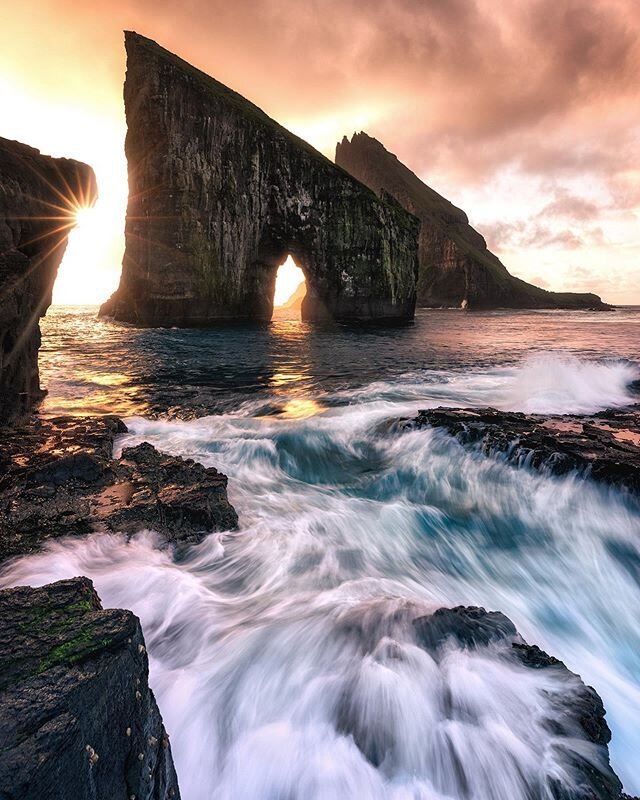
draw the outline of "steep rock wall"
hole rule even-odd
[[[168,739],[154,696],[148,685],[148,659],[139,620],[129,611],[117,609],[104,610],[88,578],[73,578],[39,588],[21,587],[0,591],[0,633],[3,643],[0,662],[0,796],[9,800],[127,800],[179,800],[179,792]]]
[[[52,289],[66,246],[68,233],[74,223],[74,211],[78,205],[90,205],[97,197],[95,177],[91,167],[76,161],[40,155],[39,151],[17,142],[0,138],[0,417],[5,420],[29,409],[41,396],[38,369],[38,351],[40,343],[39,319],[45,314],[51,302]]]
[[[244,98],[141,35],[126,32],[127,70],[124,92],[128,130],[126,140],[130,190],[126,224],[126,248],[120,285],[100,313],[141,325],[199,326],[227,319],[270,320],[277,268],[290,253],[305,273],[308,289],[301,313],[307,319],[332,318],[342,320],[407,319],[413,316],[416,290],[418,222],[392,200],[380,198]]]
[[[336,163],[377,193],[388,192],[405,208],[420,219],[419,256],[420,266],[417,297],[417,305],[425,307],[467,307],[473,309],[508,308],[564,308],[569,309],[608,308],[597,295],[588,293],[556,293],[541,289],[511,275],[499,259],[489,250],[482,235],[470,226],[467,215],[424,183],[377,140],[362,132],[348,140],[346,136],[336,147]]]

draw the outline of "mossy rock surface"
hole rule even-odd
[[[139,620],[129,610],[103,609],[91,582],[82,576],[37,588],[23,586],[0,591],[0,636],[4,646],[0,651],[0,797],[24,800],[87,800],[136,797],[140,800],[174,800],[180,797],[168,739],[153,695],[148,684],[148,659]]]

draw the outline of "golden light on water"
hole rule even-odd
[[[303,272],[295,263],[292,257],[289,255],[286,260],[278,269],[274,298],[274,303],[275,307],[284,305],[293,295],[301,284],[306,280]]]

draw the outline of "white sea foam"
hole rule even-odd
[[[632,792],[640,790],[635,760],[640,749],[640,629],[636,612],[640,605],[640,514],[620,494],[571,477],[558,480],[516,469],[464,450],[441,432],[384,433],[378,422],[427,404],[491,405],[524,410],[582,411],[625,402],[625,386],[635,375],[629,365],[586,363],[552,357],[481,375],[447,375],[447,383],[409,378],[400,384],[380,383],[352,395],[352,404],[303,420],[224,415],[183,422],[133,420],[121,446],[142,440],[218,467],[229,475],[229,493],[241,516],[238,533],[212,535],[176,563],[151,532],[131,539],[105,534],[54,542],[42,553],[15,561],[3,574],[3,584],[40,584],[79,573],[91,576],[105,605],[130,607],[141,617],[151,659],[151,681],[167,726],[185,800],[259,800],[281,796],[297,800],[440,800],[468,797],[478,800],[516,800],[538,795],[551,778],[573,787],[572,750],[601,766],[602,753],[578,732],[560,748],[544,720],[558,713],[553,696],[572,690],[571,683],[542,671],[527,671],[503,659],[499,649],[451,650],[439,661],[415,645],[407,619],[445,605],[476,604],[507,613],[526,637],[562,658],[602,694],[613,731],[614,766]],[[367,629],[367,647],[357,633]]]

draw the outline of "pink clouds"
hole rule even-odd
[[[91,5],[74,0],[27,0],[27,7],[4,23],[5,49],[15,43],[12,68],[30,72],[34,84],[49,74],[48,91],[62,94],[69,107],[101,103],[120,107],[123,75],[122,28],[136,28],[247,96],[282,122],[294,124],[330,155],[333,138],[363,126],[430,183],[466,209],[473,223],[482,217],[485,230],[514,249],[555,248],[559,254],[608,247],[608,240],[636,242],[637,210],[640,206],[640,4],[635,0],[452,0],[308,0],[187,0],[179,4],[165,0],[99,0]],[[625,277],[640,254],[631,247],[625,253]],[[620,249],[608,251],[607,280],[613,264],[622,257]],[[593,266],[596,281],[601,257]],[[28,31],[21,21],[30,18]]]

